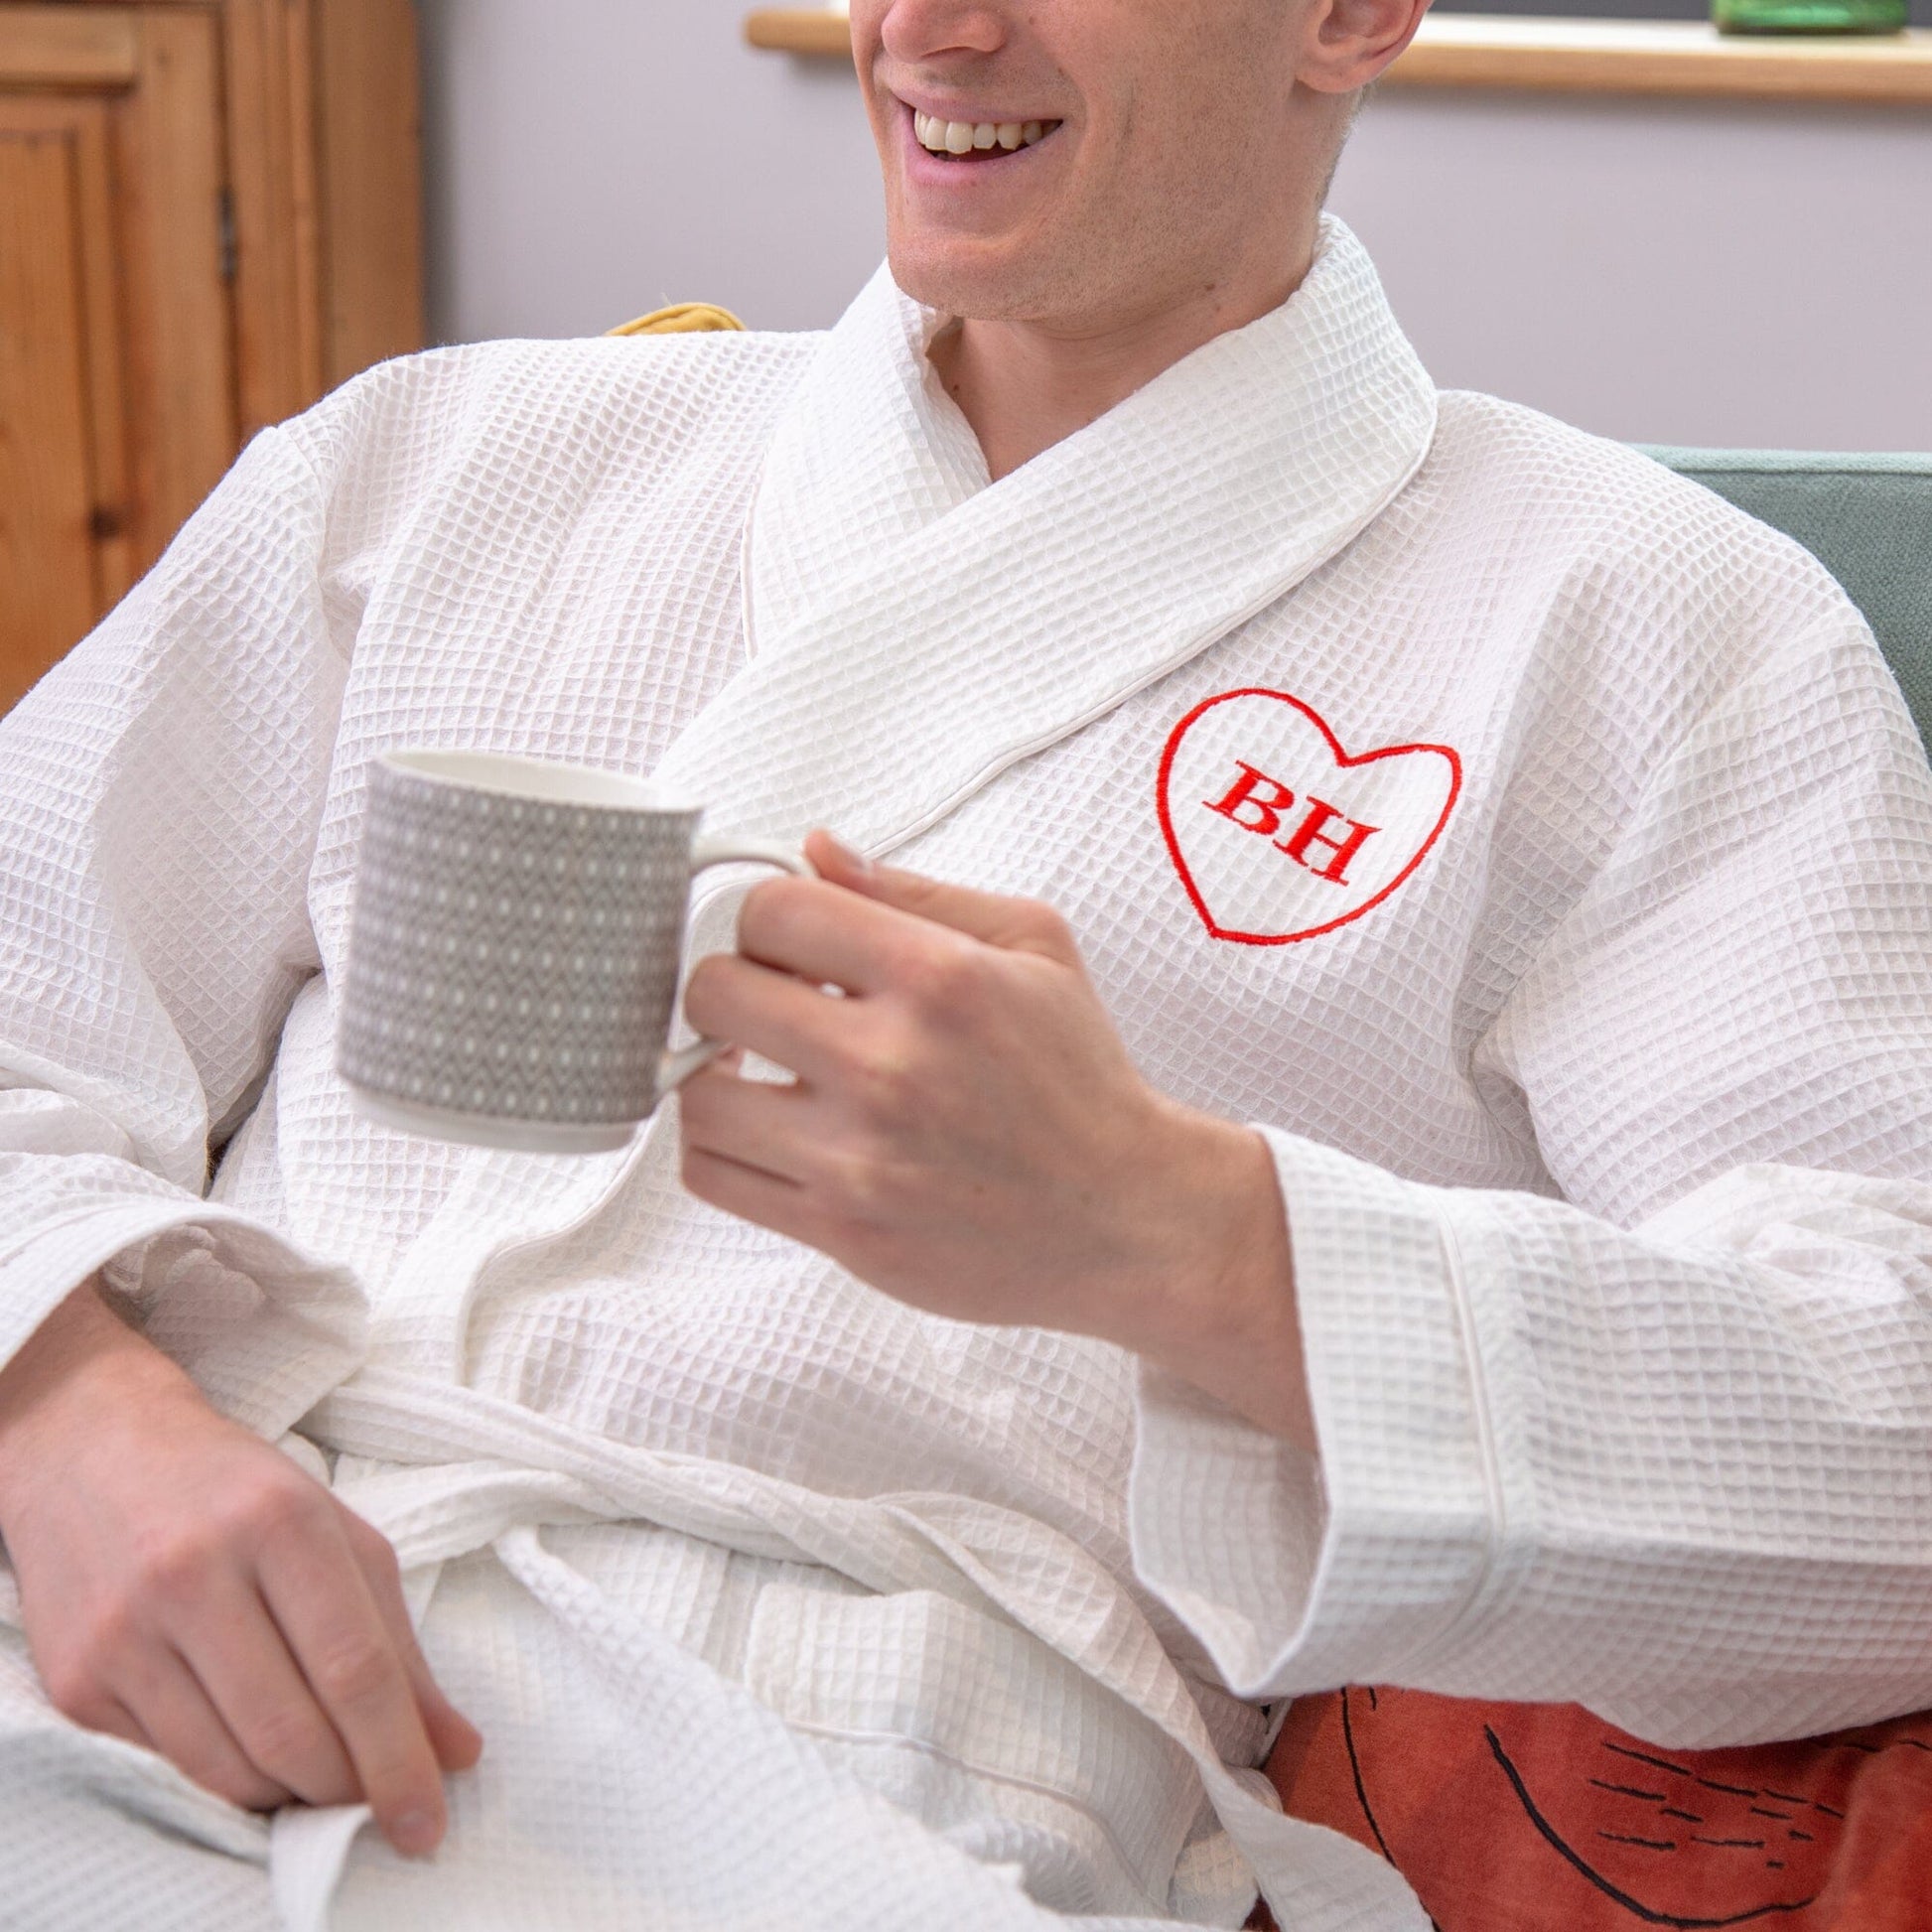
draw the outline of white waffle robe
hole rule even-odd
[[[304,1455],[398,1546],[430,1658],[489,1740],[435,1864],[396,1861],[353,1810],[256,1820],[50,1711],[0,1600],[0,1916],[9,1927],[1007,1928],[1072,1914],[1238,1925],[1260,1885],[1291,1932],[1425,1925],[1393,1869],[1341,1837],[1280,1817],[1258,1773],[1271,1700],[1354,1680],[1589,1706],[1678,1747],[1803,1733],[1932,1703],[1932,786],[1900,697],[1852,606],[1800,550],[1641,457],[1484,396],[1437,393],[1394,324],[1361,248],[1333,222],[1304,288],[998,483],[922,358],[935,323],[880,275],[830,334],[484,345],[385,365],[254,444],[145,584],[0,727],[0,1359],[97,1267],[224,1410]],[[911,1312],[811,1252],[690,1200],[662,1118],[625,1153],[578,1160],[467,1151],[362,1124],[331,1064],[366,766],[385,748],[429,745],[531,754],[663,777],[709,801],[713,829],[795,837],[817,822],[914,869],[1060,907],[1138,1063],[1162,1089],[1266,1132],[1287,1205],[1321,1455],[1313,1462],[1108,1345]],[[696,945],[726,944],[743,875],[707,887]]]

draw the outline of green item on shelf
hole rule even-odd
[[[1713,0],[1713,20],[1721,33],[1741,35],[1846,34],[1873,34],[1899,32],[1907,26],[1907,0]]]

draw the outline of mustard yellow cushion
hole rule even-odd
[[[742,321],[728,310],[707,303],[683,303],[659,309],[607,332],[611,337],[629,337],[649,335],[727,331],[742,331],[746,328]]]

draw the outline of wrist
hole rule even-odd
[[[103,1415],[142,1390],[172,1388],[186,1381],[177,1365],[118,1317],[92,1281],[71,1293],[42,1323],[0,1371],[0,1520],[21,1480],[59,1455],[51,1446],[69,1421],[97,1434]]]
[[[1316,1452],[1295,1289],[1292,1245],[1274,1163],[1265,1140],[1250,1128],[1185,1109],[1176,1109],[1172,1221],[1179,1235],[1144,1306],[1143,1331],[1133,1344],[1139,1353],[1203,1390],[1259,1427]]]

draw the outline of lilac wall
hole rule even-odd
[[[1371,101],[1338,176],[1333,202],[1375,253],[1396,307],[1439,382],[1501,392],[1604,433],[1635,440],[1771,447],[1932,450],[1932,117],[1921,110],[1390,91]]]
[[[1644,440],[1822,448],[1932,448],[1932,115],[1902,110],[1387,91],[1370,104],[1342,166],[1333,202],[1376,253],[1400,315],[1441,382],[1496,390],[1608,434]],[[812,327],[835,318],[883,246],[869,140],[849,72],[742,48],[739,0],[423,0],[428,106],[433,324],[444,339],[592,332],[667,300],[716,299],[762,327]]]
[[[850,69],[835,61],[796,62],[744,48],[739,27],[750,0],[422,0],[431,331],[444,340],[594,333],[669,301],[710,300],[735,309],[756,327],[819,327],[835,317],[884,253],[873,148]]]

